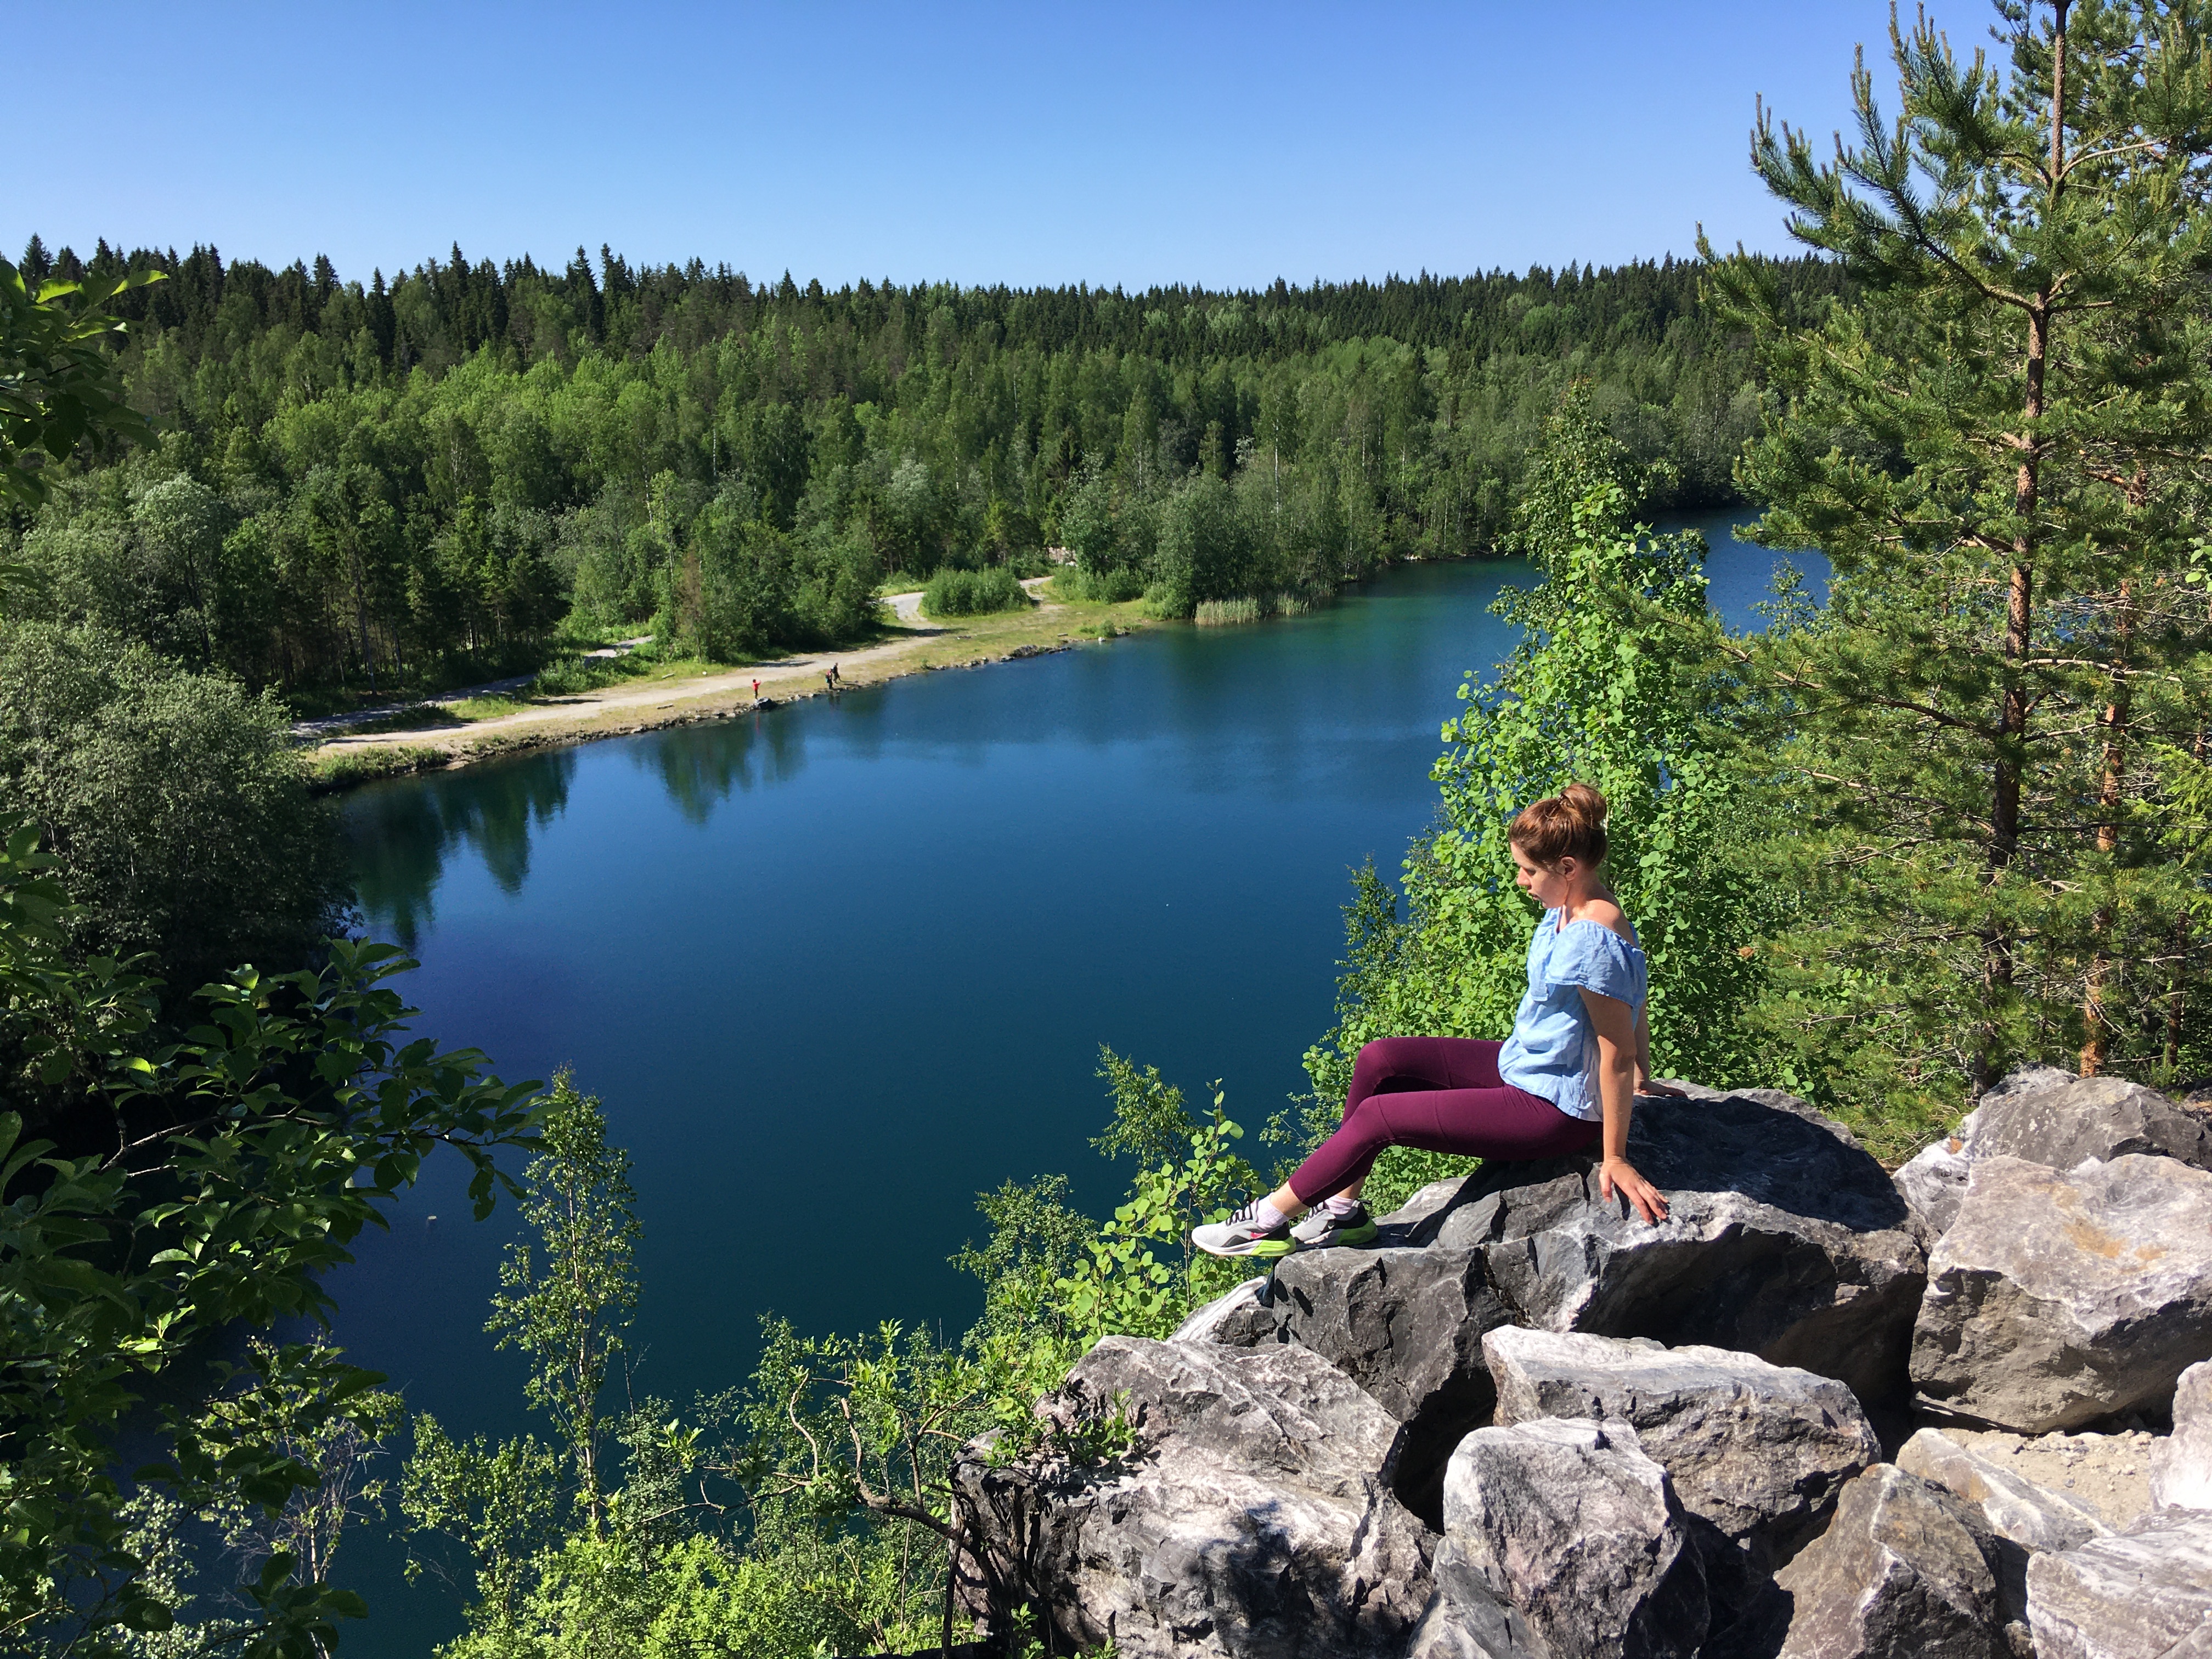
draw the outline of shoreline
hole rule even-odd
[[[1156,624],[1137,600],[1111,605],[1047,599],[1034,609],[936,623],[904,617],[869,644],[743,665],[659,686],[624,683],[479,721],[408,732],[337,736],[302,750],[313,792],[331,794],[381,780],[467,766],[533,750],[767,712],[813,697],[836,695],[822,683],[826,666],[837,666],[840,690],[878,684],[916,674],[1024,659],[1097,643]],[[757,702],[750,687],[757,678],[762,689]]]

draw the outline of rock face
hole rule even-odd
[[[1898,1452],[1897,1466],[1978,1507],[1993,1533],[2028,1552],[2063,1550],[2112,1533],[2096,1513],[2061,1492],[2051,1492],[1937,1430],[1923,1428],[1915,1433]]]
[[[1512,1312],[1492,1288],[1483,1253],[1474,1249],[1399,1249],[1320,1250],[1292,1256],[1281,1265],[1271,1306],[1263,1307],[1242,1287],[1187,1323],[1185,1332],[1240,1347],[1289,1341],[1319,1354],[1351,1378],[1407,1429],[1393,1478],[1400,1497],[1432,1526],[1440,1525],[1443,1469],[1464,1434],[1490,1419],[1493,1389],[1482,1351],[1483,1333],[1509,1322]]]
[[[1597,1194],[1595,1163],[1589,1157],[1487,1167],[1409,1230],[1405,1243],[1483,1252],[1491,1286],[1518,1325],[1730,1348],[1840,1379],[1869,1401],[1901,1393],[1912,1312],[1924,1285],[1924,1251],[1908,1227],[1911,1215],[1888,1176],[1843,1127],[1778,1091],[1724,1094],[1699,1090],[1689,1099],[1647,1098],[1638,1103],[1628,1152],[1638,1169],[1670,1197],[1670,1218],[1655,1227]]]
[[[1843,1384],[1804,1370],[1772,1365],[1753,1356],[1702,1346],[1669,1349],[1649,1340],[1620,1340],[1507,1328],[1486,1334],[1482,1346],[1497,1385],[1496,1422],[1509,1425],[1545,1417],[1617,1419],[1634,1426],[1643,1451],[1667,1470],[1684,1510],[1710,1523],[1731,1544],[1746,1547],[1765,1571],[1787,1559],[1826,1520],[1843,1485],[1881,1458],[1881,1443],[1856,1399]]]
[[[2155,1449],[2151,1458],[2150,1494],[2154,1505],[2212,1511],[2212,1360],[2191,1365],[2179,1377],[2172,1405],[2172,1435]]]
[[[2087,1158],[2106,1161],[2125,1155],[2164,1155],[2199,1167],[2212,1168],[2212,1114],[2110,1075],[2085,1079],[2047,1067],[2033,1067],[2014,1073],[1990,1092],[1947,1139],[1926,1149],[1898,1171],[1895,1182],[1930,1237],[1942,1235],[1954,1220],[1972,1164],[1987,1158],[2008,1157],[2069,1170]]]
[[[1423,1527],[1393,1496],[1387,1483],[1401,1427],[1326,1359],[1295,1346],[1251,1350],[1109,1337],[1078,1364],[1045,1410],[1065,1418],[1102,1415],[1119,1396],[1134,1431],[1132,1449],[1103,1466],[1079,1466],[1047,1456],[994,1468],[973,1448],[954,1473],[957,1503],[981,1549],[981,1581],[966,1590],[973,1611],[1031,1605],[1071,1651],[1112,1642],[1127,1659],[1198,1654],[1272,1658],[1401,1654],[1429,1599],[1431,1543]]]
[[[2174,1659],[2212,1654],[2212,1513],[2187,1510],[2154,1510],[2125,1534],[2094,1540],[2069,1551],[2036,1555],[2027,1569],[2028,1613],[2038,1659]]]
[[[1829,1529],[1777,1576],[1777,1583],[1794,1604],[1781,1659],[2002,1659],[2010,1647],[2002,1634],[1992,1537],[1976,1514],[1957,1498],[1890,1464],[1872,1468],[1845,1486]]]
[[[1926,1407],[2027,1434],[2075,1427],[2135,1407],[2162,1408],[2182,1369],[2212,1352],[2212,1175],[2166,1157],[2130,1155],[2065,1172],[2002,1156],[1976,1162],[1958,1215],[1935,1249],[1911,1345],[1911,1376]]]
[[[1444,1542],[1439,1550],[1436,1595],[1409,1651],[1419,1659],[1463,1655],[1538,1655],[1557,1659],[1691,1659],[1704,1636],[1708,1613],[1704,1574],[1664,1469],[1643,1452],[1634,1430],[1622,1422],[1540,1419],[1470,1433],[1450,1461],[1444,1483]]]

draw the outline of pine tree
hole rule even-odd
[[[1859,290],[1807,319],[1741,253],[1717,273],[1722,301],[1756,328],[1772,392],[1765,428],[1739,464],[1738,481],[1766,507],[1762,540],[1825,551],[1836,571],[1830,609],[1815,624],[1735,647],[1796,741],[1788,759],[1811,805],[1799,874],[1822,894],[1829,924],[1802,942],[1807,1031],[1856,1013],[1858,1034],[1905,1048],[1923,1087],[1958,1066],[1980,1087],[2021,1059],[2152,1066],[2149,1030],[2188,891],[2163,842],[2153,750],[2201,725],[2209,691],[2205,616],[2183,582],[2212,472],[2212,384],[2202,284],[2212,263],[2203,185],[2212,141],[2205,4],[1999,0],[1996,58],[1960,58],[1929,21],[1891,31],[1902,112],[1886,120],[1863,59],[1852,76],[1857,140],[1819,162],[1806,136],[1759,113],[1752,159],[1802,241],[1836,259]]]

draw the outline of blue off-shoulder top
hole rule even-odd
[[[1528,961],[1528,988],[1516,1012],[1512,1031],[1498,1054],[1498,1073],[1505,1083],[1549,1100],[1567,1115],[1589,1121],[1602,1121],[1602,1108],[1597,1080],[1599,1051],[1596,1035],[1579,993],[1583,988],[1641,1009],[1648,996],[1648,961],[1641,947],[1595,921],[1583,920],[1559,926],[1560,910],[1547,910],[1530,942]]]

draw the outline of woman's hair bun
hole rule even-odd
[[[1566,784],[1557,795],[1535,801],[1516,814],[1509,830],[1509,840],[1535,864],[1548,870],[1571,856],[1588,868],[1602,864],[1608,846],[1605,826],[1607,805],[1601,791],[1578,780]]]

